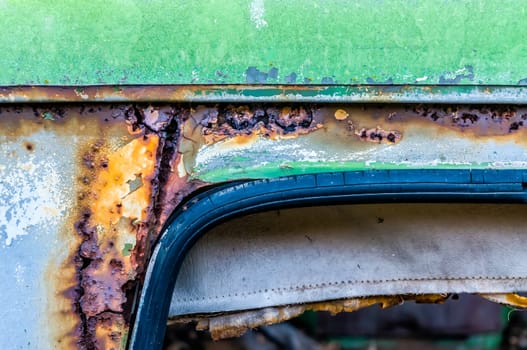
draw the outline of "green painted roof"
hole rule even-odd
[[[252,0],[173,1],[169,0],[94,0],[90,1],[54,0],[43,2],[39,0],[0,0],[0,30],[4,33],[0,37],[0,85],[47,84],[58,85],[117,84],[234,84],[257,83],[370,84],[374,83],[403,84],[477,84],[516,85],[527,77],[527,11],[524,1],[440,0],[358,0],[350,2],[339,0]]]

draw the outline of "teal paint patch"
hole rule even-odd
[[[122,252],[121,252],[123,256],[130,256],[132,251],[134,247],[134,245],[130,243],[125,243],[123,247]]]
[[[230,181],[238,179],[247,179],[272,178],[296,175],[335,172],[366,170],[390,170],[413,169],[495,169],[496,167],[488,163],[460,164],[422,165],[413,165],[392,163],[374,162],[339,162],[322,161],[318,162],[287,162],[276,164],[265,164],[253,167],[233,166],[226,168],[216,169],[201,173],[197,170],[193,177],[200,180],[213,183],[215,182]]]

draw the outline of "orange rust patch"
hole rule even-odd
[[[257,132],[252,134],[246,135],[242,135],[234,136],[233,138],[226,140],[226,145],[235,145],[239,146],[246,145],[250,144],[254,142],[258,139],[260,133],[259,129]]]
[[[148,106],[144,109],[134,106],[117,108],[113,113],[125,118],[127,123],[122,123],[121,131],[127,134],[116,143],[103,134],[98,140],[92,140],[81,155],[81,161],[84,170],[79,177],[80,186],[78,199],[80,212],[74,227],[82,239],[77,255],[79,262],[78,280],[80,291],[77,298],[78,312],[82,321],[79,337],[81,346],[88,348],[105,348],[126,342],[128,316],[132,304],[127,295],[139,282],[149,256],[151,243],[155,240],[166,218],[183,197],[200,185],[188,182],[187,175],[177,173],[183,160],[177,149],[180,140],[177,124],[173,124],[174,109],[170,107],[160,108]],[[177,110],[181,119],[185,118],[184,110]]]
[[[347,119],[349,115],[346,111],[347,110],[341,109],[337,109],[334,114],[335,119],[339,120],[339,121]]]
[[[96,331],[110,327],[102,325],[108,323],[108,317],[101,319],[102,314],[109,311],[118,314],[123,312],[123,306],[127,300],[123,287],[127,282],[136,279],[136,270],[132,263],[130,251],[136,244],[136,236],[140,227],[149,221],[149,209],[152,205],[152,182],[155,176],[157,161],[156,155],[159,144],[159,135],[139,135],[123,146],[114,150],[102,141],[92,146],[90,151],[83,156],[84,166],[91,171],[92,177],[86,175],[81,178],[82,183],[86,185],[86,190],[82,194],[83,202],[87,204],[80,219],[76,225],[77,230],[84,238],[79,251],[85,266],[80,272],[82,295],[79,300],[79,305],[86,320],[83,337],[101,341]],[[103,342],[121,342],[122,332],[109,331],[111,336]],[[122,319],[122,314],[117,317]]]
[[[80,287],[79,270],[83,264],[77,252],[84,238],[74,232],[74,225],[79,219],[87,190],[88,186],[80,181],[74,187],[73,193],[77,193],[77,197],[73,199],[73,205],[69,210],[69,215],[63,218],[62,227],[59,235],[60,239],[55,243],[57,252],[50,259],[43,279],[46,283],[47,293],[47,312],[42,321],[42,328],[48,330],[51,347],[58,349],[69,349],[82,347],[80,341],[82,334],[83,322],[80,315],[81,310],[76,302],[80,296]],[[6,124],[7,130],[13,130],[13,135],[18,135],[18,131],[23,135],[36,133],[44,131],[51,132],[61,139],[71,140],[71,147],[78,153],[84,153],[83,149],[91,149],[98,139],[114,140],[113,147],[119,147],[127,133],[120,123],[110,116],[109,108],[93,108],[93,115],[87,116],[82,116],[82,107],[77,106],[69,108],[64,108],[64,120],[43,120],[33,112],[39,108],[24,107],[16,118],[17,122],[11,125],[8,118],[1,118],[2,124]],[[80,165],[76,167],[78,179],[91,179],[92,171],[81,165],[84,161],[80,157],[75,161]],[[50,110],[59,111],[58,107]]]
[[[98,224],[105,236],[111,231],[111,227],[115,226],[122,217],[142,221],[146,220],[146,209],[150,203],[152,192],[150,182],[153,178],[156,162],[156,153],[160,138],[156,135],[146,135],[146,136],[134,139],[128,144],[107,156],[106,166],[100,170],[96,179],[91,186],[92,192],[92,201],[89,207],[93,214],[92,222]],[[140,179],[140,183],[136,183],[137,188],[132,184]]]

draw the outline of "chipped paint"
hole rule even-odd
[[[0,205],[0,237],[5,245],[10,246],[13,241],[28,234],[32,227],[44,226],[64,216],[66,212],[68,201],[61,190],[64,180],[61,176],[52,159],[53,154],[46,158],[36,158],[33,154],[17,156],[18,161],[3,164],[2,172],[9,174],[0,181],[0,197],[4,199]],[[13,147],[8,143],[1,143],[0,152],[4,154]],[[36,178],[30,183],[19,181],[24,178]],[[43,177],[39,175],[43,173],[47,175]]]
[[[291,139],[281,136],[280,143],[263,133],[254,132],[248,135],[238,131],[229,137],[222,127],[204,129],[202,139],[196,131],[209,112],[205,109],[197,109],[193,114],[192,125],[184,129],[185,138],[182,145],[192,140],[192,145],[185,146],[188,150],[192,149],[194,153],[185,156],[187,173],[196,178],[207,181],[219,181],[235,178],[260,177],[264,171],[269,176],[281,176],[338,169],[344,171],[348,170],[398,168],[453,168],[457,167],[488,168],[524,168],[527,164],[524,138],[526,131],[524,125],[527,112],[524,107],[508,106],[419,105],[376,105],[346,106],[346,112],[350,115],[343,121],[333,117],[340,106],[319,106],[313,109],[313,119],[318,127],[299,138]]]
[[[268,24],[266,20],[264,19],[265,11],[264,4],[264,0],[253,0],[250,4],[250,18],[251,20],[254,24],[257,29],[261,29],[262,27],[266,27]]]
[[[179,142],[178,121],[173,120],[172,107],[117,105],[70,105],[66,106],[2,106],[0,110],[2,127],[0,154],[3,160],[1,172],[5,180],[0,185],[3,200],[0,239],[9,260],[11,252],[20,258],[13,275],[17,285],[34,286],[27,293],[38,293],[42,311],[34,313],[49,323],[46,327],[28,327],[45,331],[35,333],[35,342],[42,348],[120,348],[126,344],[132,300],[130,296],[143,272],[150,246],[170,212],[188,192],[198,187],[201,183],[188,181],[187,176],[175,171],[180,165],[180,155],[175,147]],[[27,274],[36,272],[35,266],[26,264],[33,260],[18,248],[43,240],[41,256],[49,261],[36,276],[44,276],[44,282],[29,280]],[[184,109],[178,109],[178,117],[184,119]],[[50,344],[46,345],[44,339],[47,332]]]
[[[74,226],[82,239],[77,255],[81,263],[78,271],[79,291],[74,299],[81,319],[78,329],[79,346],[89,348],[104,348],[125,345],[129,324],[130,307],[133,301],[128,294],[133,291],[144,269],[151,245],[168,215],[188,191],[197,187],[195,183],[187,181],[186,175],[173,171],[179,167],[179,155],[175,148],[179,140],[178,123],[174,118],[175,113],[172,107],[134,106],[118,106],[111,111],[112,117],[120,121],[120,127],[128,133],[118,146],[108,144],[104,138],[88,145],[80,155],[84,169],[80,177],[78,205],[80,217]],[[178,118],[184,118],[185,113],[180,111]]]

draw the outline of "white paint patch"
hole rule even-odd
[[[60,166],[52,159],[57,156],[51,154],[47,156],[40,155],[38,158],[34,155],[15,160],[5,165],[0,174],[2,180],[0,184],[0,238],[5,237],[5,246],[10,246],[14,240],[22,236],[28,235],[30,231],[39,230],[45,230],[46,227],[53,226],[64,216],[67,206],[67,201],[62,190],[62,176],[60,172]]]
[[[259,29],[268,25],[264,18],[265,11],[264,6],[264,0],[253,0],[250,5],[250,17],[251,21],[255,24],[256,28]]]
[[[193,83],[194,83],[199,81],[199,71],[194,69],[193,69],[191,73],[191,78]]]
[[[19,263],[17,263],[15,269],[15,279],[17,283],[19,286],[23,286],[25,282],[25,277],[24,277],[26,269],[24,266]]]

